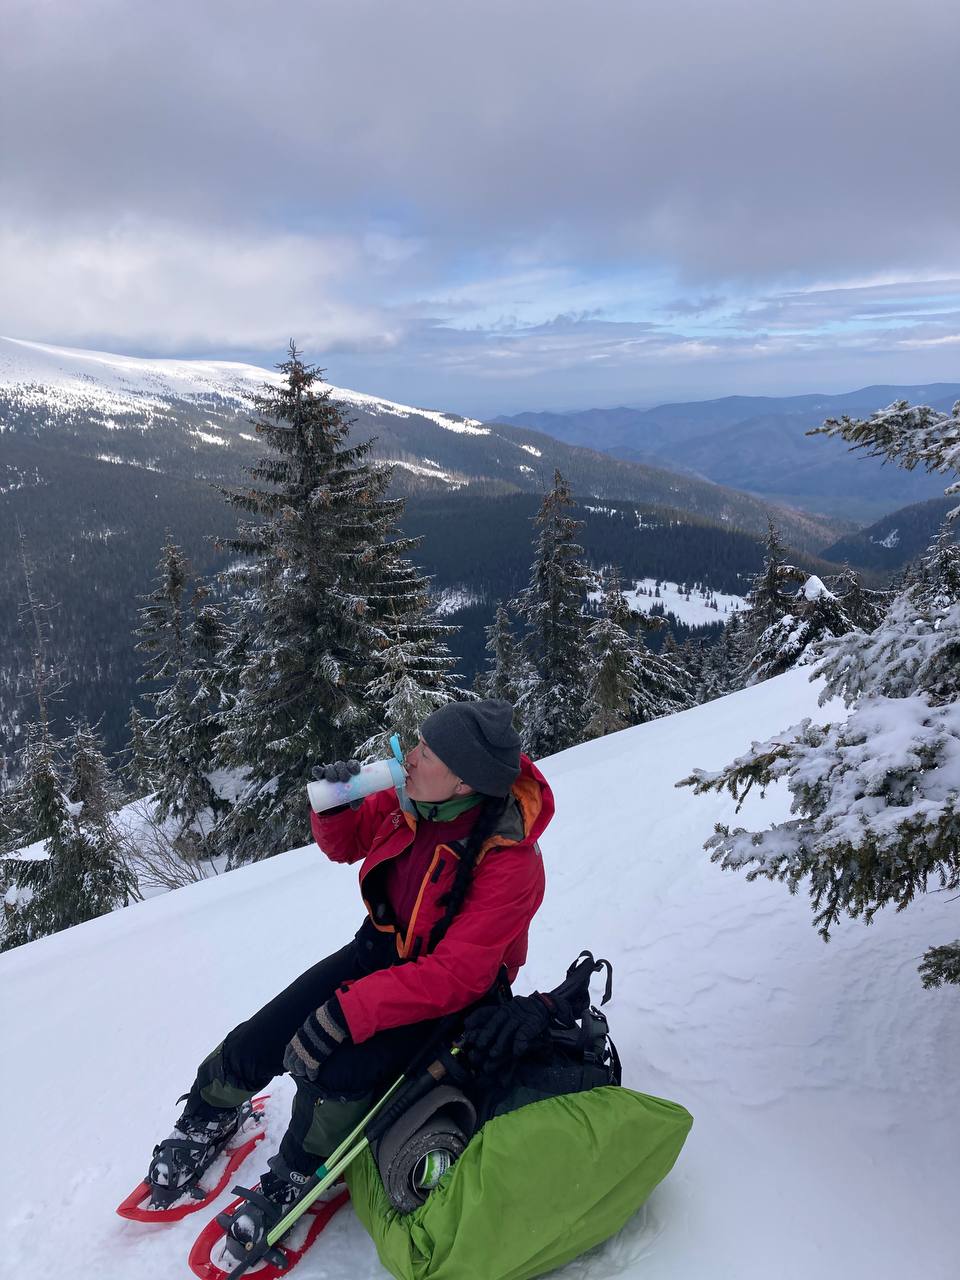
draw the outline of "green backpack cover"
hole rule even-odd
[[[345,1171],[354,1208],[376,1245],[381,1262],[398,1280],[528,1280],[560,1266],[618,1232],[673,1166],[692,1124],[692,1116],[679,1104],[612,1085],[543,1099],[487,1121],[420,1208],[408,1215],[398,1213],[387,1198],[376,1163],[368,1150]]]

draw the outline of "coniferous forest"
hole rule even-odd
[[[14,572],[22,583],[17,625],[26,631],[33,661],[4,692],[8,705],[29,704],[5,760],[0,801],[4,888],[3,947],[13,946],[106,912],[156,886],[167,888],[285,850],[303,838],[303,790],[317,766],[340,758],[382,758],[393,731],[410,745],[424,716],[452,698],[507,697],[514,703],[524,748],[534,759],[695,705],[805,664],[823,662],[829,687],[856,709],[846,727],[805,729],[712,775],[697,770],[687,781],[699,790],[727,788],[738,796],[779,776],[796,777],[801,797],[792,845],[777,834],[766,856],[763,837],[725,829],[713,840],[714,858],[795,884],[808,875],[818,924],[825,937],[841,911],[870,916],[888,900],[904,906],[935,875],[945,887],[960,885],[954,796],[888,841],[898,872],[884,865],[852,874],[866,837],[831,826],[830,864],[805,841],[831,803],[831,789],[855,769],[842,755],[872,695],[914,700],[919,756],[909,747],[897,786],[927,791],[960,704],[960,557],[950,516],[927,553],[889,584],[789,550],[772,519],[765,540],[661,507],[616,500],[580,505],[560,469],[541,495],[434,496],[412,502],[391,493],[392,470],[371,458],[371,440],[352,440],[349,420],[292,343],[280,382],[255,397],[255,428],[263,450],[241,483],[210,486],[210,508],[175,528],[176,484],[142,473],[123,498],[148,514],[138,525],[144,538],[154,537],[149,577],[133,601],[118,593],[90,599],[84,546],[69,550],[76,594],[55,603],[45,598],[28,531],[18,526]],[[822,429],[901,462],[947,473],[954,465],[955,419],[900,405],[872,419],[828,421]],[[746,608],[693,630],[655,600],[645,613],[630,604],[625,586],[639,579],[677,583],[746,598]],[[931,950],[922,969],[927,984],[960,979],[955,943]],[[801,781],[812,752],[837,752],[830,780],[811,793]],[[116,818],[124,799],[146,796],[134,832]],[[105,513],[96,553],[114,553]],[[888,776],[879,807],[896,800]],[[838,890],[833,867],[844,868],[846,888]]]

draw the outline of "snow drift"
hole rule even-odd
[[[557,795],[557,818],[543,841],[548,895],[531,933],[531,958],[516,987],[553,986],[582,946],[613,959],[616,979],[610,1022],[624,1060],[624,1084],[684,1103],[696,1121],[674,1172],[622,1233],[561,1273],[584,1280],[621,1275],[649,1280],[897,1280],[910,1276],[945,1280],[958,1274],[953,1210],[960,1201],[957,1118],[960,1107],[960,1003],[955,989],[922,990],[915,966],[927,944],[956,936],[956,907],[933,894],[900,915],[883,912],[871,928],[847,921],[826,947],[811,927],[808,903],[777,885],[719,872],[701,849],[715,822],[732,818],[730,799],[673,789],[694,765],[714,769],[806,714],[826,719],[805,672],[796,671],[716,702],[567,751],[541,764]],[[107,1280],[164,1280],[185,1275],[189,1245],[215,1206],[165,1229],[122,1222],[113,1209],[144,1171],[152,1144],[167,1131],[199,1059],[227,1031],[315,960],[350,937],[361,919],[354,875],[308,847],[144,903],[2,956],[4,1148],[2,1188],[4,1274],[28,1280],[65,1273]],[[296,1273],[298,1280],[363,1280],[385,1274],[357,1220],[346,1209]],[[269,1134],[239,1177],[253,1179],[284,1128],[292,1088],[280,1079],[267,1105]],[[749,827],[786,816],[785,792],[749,799],[742,818]]]

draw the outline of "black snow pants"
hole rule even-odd
[[[186,1108],[200,1100],[215,1108],[235,1107],[262,1090],[276,1076],[283,1073],[284,1049],[310,1013],[335,994],[340,984],[397,963],[395,937],[377,931],[368,920],[349,944],[312,967],[246,1021],[235,1027],[200,1066]],[[280,1158],[294,1171],[311,1175],[395,1079],[435,1036],[442,1020],[436,1019],[383,1031],[360,1044],[344,1043],[322,1064],[316,1084],[298,1079],[291,1120],[280,1147]]]

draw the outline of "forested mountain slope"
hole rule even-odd
[[[32,648],[29,628],[19,616],[25,593],[20,534],[39,599],[50,604],[51,654],[62,670],[65,687],[53,710],[59,726],[72,714],[100,722],[109,747],[120,748],[141,665],[131,636],[141,598],[150,588],[166,531],[183,547],[199,576],[206,576],[228,564],[215,541],[232,533],[235,522],[217,487],[243,484],[246,469],[264,451],[251,426],[252,394],[265,380],[275,384],[281,375],[252,366],[208,361],[156,361],[0,339],[0,646],[0,755],[15,743],[17,725],[31,717]],[[594,564],[619,563],[627,574],[703,581],[715,589],[733,591],[759,564],[757,536],[765,531],[769,507],[753,498],[659,469],[636,466],[523,429],[491,426],[434,410],[417,409],[334,387],[330,393],[350,410],[355,439],[377,438],[375,457],[396,464],[393,490],[409,498],[403,528],[425,537],[415,559],[436,578],[436,590],[457,589],[463,605],[452,619],[465,629],[453,643],[468,683],[482,660],[483,632],[497,601],[514,593],[527,577],[533,531],[530,519],[558,466],[569,481],[588,521],[585,546]],[[796,512],[776,512],[786,541],[808,553],[835,539],[843,526]]]

